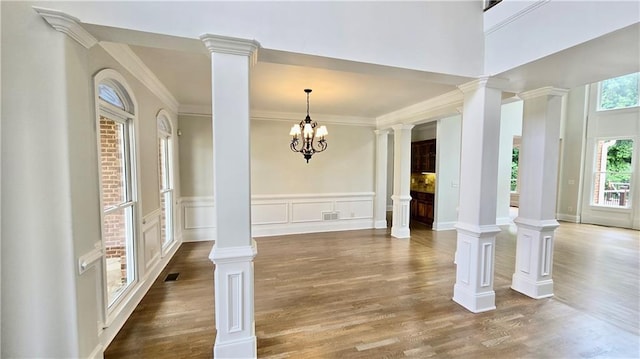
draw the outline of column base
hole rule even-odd
[[[255,336],[250,337],[237,340],[220,343],[216,340],[213,351],[213,357],[216,358],[257,358],[257,340]]]
[[[552,278],[553,258],[553,253],[555,230],[559,225],[555,219],[547,220],[539,220],[519,217],[514,220],[518,228],[516,251],[516,262],[515,271],[512,277],[512,283],[511,288],[534,299],[539,299],[553,296],[553,282]]]
[[[393,207],[391,236],[397,238],[401,239],[410,237],[410,231],[409,226],[410,218],[410,211],[409,207],[411,198],[412,197],[408,196],[392,195]]]
[[[403,227],[397,228],[392,226],[391,231],[391,236],[395,238],[402,239],[410,238],[410,232],[409,228]]]
[[[512,276],[512,283],[511,288],[516,291],[535,299],[539,299],[551,297],[553,296],[553,280],[551,279],[534,282],[527,279],[527,277],[519,275],[517,273]]]
[[[460,285],[456,284],[454,287],[454,293],[453,300],[468,310],[474,313],[479,313],[497,309],[496,308],[495,303],[495,292],[492,290],[488,292],[479,293],[475,293],[466,290]]]
[[[214,276],[215,312],[216,328],[217,332],[213,352],[215,358],[256,358],[257,352],[257,342],[255,334],[254,307],[254,276],[253,259],[257,253],[256,243],[252,238],[251,245],[245,246],[219,248],[216,242],[209,257],[215,264]]]
[[[387,221],[385,220],[378,220],[374,222],[374,228],[377,229],[386,229],[387,227]]]
[[[496,309],[495,302],[495,293],[493,289],[495,250],[495,239],[500,230],[496,225],[485,225],[481,226],[463,223],[458,223],[456,227],[458,233],[456,251],[454,260],[456,264],[456,282],[454,286],[454,293],[453,300],[473,313],[478,313]]]

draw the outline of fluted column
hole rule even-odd
[[[496,205],[501,103],[502,91],[496,88],[496,79],[482,78],[460,86],[464,94],[462,126],[459,209],[458,221],[456,225],[457,233],[457,248],[455,262],[457,266],[453,300],[474,313],[495,309],[495,293],[493,289],[495,249],[495,239],[500,230],[496,224]]]
[[[410,232],[409,226],[410,218],[410,182],[411,160],[411,129],[415,126],[400,124],[392,127],[394,131],[394,173],[393,194],[392,198],[393,202],[393,211],[391,235],[396,238],[410,238]]]
[[[519,161],[519,185],[520,193],[518,217],[514,221],[518,227],[516,255],[516,267],[512,279],[513,289],[533,298],[545,298],[553,295],[552,265],[555,230],[559,225],[556,219],[556,205],[560,127],[562,107],[562,97],[569,91],[550,87],[538,89],[519,94],[524,101],[523,127]]]
[[[389,131],[385,130],[375,130],[376,138],[376,164],[375,193],[374,220],[374,226],[376,229],[387,228],[386,214],[387,202],[387,168],[388,146],[388,135]]]
[[[254,317],[253,268],[253,259],[256,254],[256,246],[251,234],[250,195],[250,136],[249,91],[250,69],[255,62],[259,44],[255,41],[206,34],[200,37],[211,54],[212,70],[212,109],[214,172],[214,197],[217,221],[216,230],[216,241],[209,258],[215,263],[214,279],[215,293],[215,314],[217,334],[213,351],[215,358],[255,358],[257,354]]]

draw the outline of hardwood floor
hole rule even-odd
[[[515,228],[504,227],[497,240],[495,274],[496,310],[480,314],[472,314],[451,300],[455,278],[455,231],[434,232],[418,225],[413,227],[411,240],[392,239],[387,230],[368,230],[259,238],[255,269],[255,315],[259,358],[377,358],[430,357],[509,358],[520,357],[545,358],[640,357],[640,268],[640,232],[587,225],[562,223],[557,232],[554,256],[555,296],[547,299],[535,300],[509,289],[515,261]],[[207,257],[212,243],[185,243],[105,352],[105,358],[210,358],[215,337],[213,302],[213,266]],[[180,272],[177,282],[163,282],[165,273]]]

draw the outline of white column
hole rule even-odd
[[[212,64],[213,145],[214,157],[214,194],[217,222],[217,236],[209,258],[215,263],[214,279],[215,301],[215,314],[217,334],[213,351],[215,358],[255,358],[257,354],[254,317],[253,259],[256,254],[256,246],[251,234],[250,197],[250,133],[249,94],[250,68],[255,62],[259,45],[256,41],[216,36],[207,34],[200,37],[211,54]]]
[[[387,228],[386,214],[387,194],[387,168],[388,146],[388,130],[375,130],[376,138],[376,168],[375,189],[376,193],[375,197],[374,216],[374,228],[378,229]]]
[[[496,224],[496,206],[501,99],[501,90],[495,88],[496,79],[482,78],[460,86],[464,94],[461,144],[460,197],[457,231],[457,248],[455,261],[457,268],[453,300],[472,312],[476,313],[495,309],[495,293],[493,289],[495,246],[495,237],[500,231]]]
[[[556,219],[556,205],[560,125],[562,106],[562,97],[568,90],[546,87],[518,95],[524,100],[522,139],[520,151],[519,182],[520,189],[519,214],[515,221],[518,228],[515,272],[512,278],[512,289],[534,298],[545,298],[553,295],[552,265],[555,230],[559,225]]]
[[[410,217],[410,188],[411,154],[411,129],[415,126],[400,124],[392,127],[394,131],[394,177],[392,201],[393,201],[393,206],[391,235],[396,238],[410,238],[410,233],[409,225]]]

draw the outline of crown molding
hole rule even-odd
[[[377,127],[380,129],[388,128],[395,124],[401,123],[406,124],[414,124],[429,119],[444,116],[450,114],[456,114],[456,108],[462,106],[464,97],[461,91],[457,90],[453,90],[444,94],[384,115],[380,116],[376,118]]]
[[[354,126],[366,126],[375,127],[375,119],[373,118],[352,116],[344,116],[321,114],[316,114],[312,116],[312,120],[325,124],[347,125]],[[264,120],[294,122],[301,122],[304,118],[304,114],[298,113],[279,112],[269,111],[251,110],[251,120]]]
[[[503,20],[497,23],[485,31],[485,36],[489,35],[494,32],[511,23],[523,16],[550,2],[550,0],[537,0],[530,5],[524,8]]]
[[[132,50],[128,45],[124,44],[108,42],[100,42],[100,46],[154,94],[174,113],[178,113],[179,103],[175,98],[156,76]]]
[[[200,39],[210,53],[219,53],[248,56],[253,66],[257,61],[257,54],[260,44],[255,40],[251,40],[239,38],[208,34],[202,34]]]
[[[539,97],[546,96],[563,96],[569,92],[569,89],[557,88],[550,86],[537,89],[524,92],[518,94],[518,97],[523,100],[527,100]]]
[[[479,78],[463,84],[457,87],[464,93],[476,90],[482,88],[492,88],[497,89],[504,90],[508,88],[509,81],[504,79],[494,77],[484,76]]]
[[[33,9],[51,26],[56,30],[66,34],[84,47],[88,49],[98,43],[98,40],[80,25],[81,24],[80,20],[65,13],[57,10],[42,8],[33,6]]]

